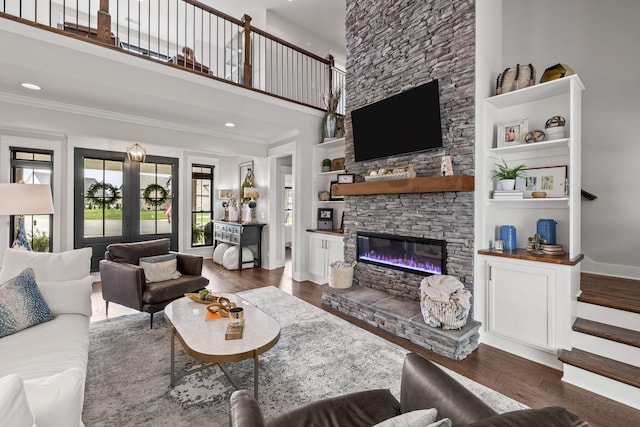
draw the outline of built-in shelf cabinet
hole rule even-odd
[[[344,256],[344,250],[343,237],[339,230],[344,210],[344,200],[334,200],[320,201],[318,193],[324,190],[331,193],[331,183],[337,180],[338,174],[344,174],[346,170],[335,170],[327,172],[322,172],[322,159],[333,159],[345,157],[345,138],[339,138],[314,145],[312,153],[313,168],[312,207],[312,229],[316,229],[317,223],[318,208],[333,208],[333,229],[325,232],[307,231],[309,258],[308,272],[309,280],[319,284],[324,284],[328,282],[328,276],[329,264],[334,261],[342,260]]]
[[[575,317],[576,297],[579,286],[579,263],[582,259],[580,239],[581,171],[581,93],[584,87],[578,76],[574,75],[488,98],[482,102],[482,120],[476,155],[476,236],[475,285],[476,314],[483,320],[483,342],[559,369],[561,364],[556,357],[557,349],[570,347],[571,324]],[[529,168],[567,166],[568,194],[562,197],[533,199],[497,200],[491,197],[496,184],[492,177],[492,171],[503,159],[512,167],[523,163]],[[565,134],[563,138],[546,141],[501,147],[497,147],[498,125],[527,118],[529,130],[544,130],[547,119],[558,115],[566,119]],[[552,219],[556,221],[556,240],[567,252],[561,256],[535,255],[526,251],[528,238],[536,234],[537,219]],[[491,249],[502,225],[515,225],[517,237],[517,250],[500,252]]]
[[[339,200],[319,201],[318,192],[325,190],[331,193],[331,182],[337,182],[337,176],[346,172],[343,170],[335,170],[327,172],[322,172],[322,163],[323,159],[328,159],[332,160],[338,158],[345,157],[345,138],[340,138],[317,144],[313,146],[313,188],[312,192],[313,206],[313,227],[315,227],[317,220],[317,208],[322,207],[333,208],[333,229],[339,229],[342,215],[344,208],[344,200]]]

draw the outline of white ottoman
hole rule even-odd
[[[225,243],[221,243],[216,246],[216,247],[213,252],[213,255],[212,260],[216,263],[222,265],[223,263],[223,258],[224,254],[228,249],[232,247],[232,245]]]
[[[223,260],[222,264],[226,269],[230,270],[234,270],[238,269],[239,246],[233,246],[226,250],[223,256]],[[242,269],[254,267],[254,257],[253,253],[250,249],[245,247],[242,251]]]

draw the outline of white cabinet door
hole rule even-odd
[[[327,283],[328,279],[327,268],[327,251],[325,248],[325,239],[315,233],[309,233],[309,273],[313,282],[320,284]]]
[[[312,281],[318,284],[324,284],[328,282],[329,265],[335,261],[343,260],[344,244],[341,237],[334,236],[330,236],[317,233],[308,233],[309,239],[309,273]]]
[[[555,351],[557,347],[556,340],[555,295],[555,275],[553,270],[529,266],[524,263],[503,262],[491,260],[488,264],[488,295],[487,303],[489,332],[518,342],[547,351]]]

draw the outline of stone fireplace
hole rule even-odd
[[[345,169],[362,181],[362,176],[372,169],[401,167],[412,163],[418,177],[439,175],[442,156],[447,155],[452,157],[454,174],[474,175],[475,103],[475,3],[467,0],[431,0],[427,2],[403,2],[391,7],[384,2],[347,0],[346,38],[347,54],[345,136],[346,140]],[[345,260],[355,261],[359,253],[359,237],[366,233],[403,236],[416,240],[444,241],[442,270],[458,279],[473,295],[474,201],[474,192],[445,191],[422,193],[345,196],[344,234]],[[383,263],[372,263],[361,260],[354,269],[353,287],[349,289],[329,289],[323,296],[323,303],[437,352],[456,359],[464,358],[477,347],[479,323],[470,320],[462,331],[444,331],[426,326],[419,312],[420,281],[425,277],[422,272],[393,268]],[[417,153],[355,163],[350,111],[435,79],[439,79],[443,148]],[[379,126],[402,126],[402,117],[389,117],[389,121]],[[393,144],[393,141],[371,141],[380,144]]]

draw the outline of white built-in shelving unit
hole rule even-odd
[[[578,75],[574,75],[487,98],[482,103],[482,120],[478,142],[476,169],[476,236],[475,283],[476,317],[483,320],[482,342],[559,369],[562,365],[555,356],[559,348],[570,348],[571,325],[575,318],[576,296],[579,286],[579,263],[582,258],[580,238],[581,176],[581,95],[584,87]],[[567,166],[568,194],[555,198],[508,200],[491,199],[496,182],[492,179],[492,171],[503,159],[511,166],[524,164],[529,168]],[[527,118],[529,130],[545,130],[545,122],[554,115],[566,118],[565,135],[559,139],[501,147],[497,147],[498,125]],[[555,219],[557,243],[563,245],[567,255],[559,257],[533,255],[526,251],[528,238],[536,234],[537,219]],[[517,252],[498,252],[489,248],[498,237],[500,225],[514,225],[517,232]]]

